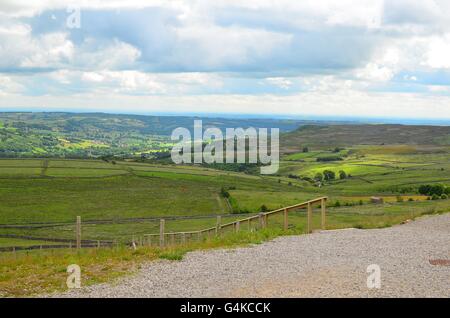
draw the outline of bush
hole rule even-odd
[[[323,181],[324,176],[323,175],[323,174],[319,172],[315,175],[314,180],[319,181]]]
[[[269,210],[266,205],[263,204],[260,208],[260,212],[268,212]]]
[[[337,199],[334,205],[336,207],[340,207],[341,205],[340,201],[338,200]]]
[[[448,195],[444,194],[442,194],[441,197],[441,199],[445,199],[443,200],[448,199]]]
[[[443,194],[447,194],[447,196],[450,192],[450,187],[447,187],[441,184],[437,184],[429,185],[431,184],[427,184],[425,185],[421,185],[418,190],[419,193],[423,195],[427,195],[431,196],[436,195],[440,196]]]
[[[436,194],[433,194],[431,198],[432,200],[436,200],[440,199],[440,196]]]
[[[342,161],[343,159],[342,157],[338,156],[328,156],[324,157],[320,157],[316,159],[317,162],[321,162],[338,161]]]
[[[324,172],[323,170],[323,175],[325,180],[327,181],[334,180],[336,176],[334,171],[329,170],[325,170]]]
[[[221,190],[220,194],[221,194],[222,197],[226,198],[230,198],[230,196],[229,192],[225,190],[226,189],[222,187]]]
[[[347,178],[347,173],[346,175],[345,171],[341,170],[340,172],[339,170],[339,178],[342,180]]]

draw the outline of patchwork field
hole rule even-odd
[[[73,160],[53,159],[14,159],[0,160],[0,235],[2,247],[48,245],[54,245],[60,239],[69,241],[74,239],[76,216],[81,216],[83,223],[83,239],[128,242],[135,236],[159,232],[159,218],[166,218],[167,231],[189,231],[215,226],[216,215],[222,215],[225,223],[266,210],[271,210],[309,200],[324,195],[329,197],[327,227],[332,228],[349,227],[385,227],[419,215],[445,211],[450,208],[449,199],[430,200],[430,196],[418,194],[418,187],[424,183],[450,185],[450,157],[445,146],[423,154],[415,145],[406,152],[403,146],[357,146],[349,148],[312,150],[282,156],[280,174],[272,176],[263,176],[211,169],[201,166],[180,166],[130,161]],[[304,212],[299,211],[290,220],[292,228],[302,232],[306,226]],[[334,171],[335,179],[318,181],[313,178],[327,170]],[[380,205],[370,203],[373,196],[382,197],[385,203]],[[339,161],[320,161],[331,156],[339,156]],[[345,171],[346,178],[340,178],[340,171]],[[223,191],[229,193],[226,198]],[[314,222],[319,223],[318,217]]]
[[[221,216],[223,224],[250,216],[324,196],[328,196],[326,229],[355,228],[384,228],[426,215],[450,212],[450,147],[440,144],[375,144],[378,140],[374,137],[367,143],[359,145],[344,143],[314,144],[310,142],[306,148],[292,143],[296,138],[288,134],[282,136],[282,153],[279,173],[263,177],[250,168],[241,172],[222,170],[228,167],[200,165],[173,165],[165,159],[144,159],[139,155],[135,159],[107,158],[100,160],[48,158],[24,159],[0,159],[0,266],[4,269],[0,276],[0,295],[22,295],[64,288],[66,262],[83,265],[85,283],[89,284],[108,280],[131,270],[142,261],[157,258],[180,259],[188,250],[256,243],[281,235],[307,233],[307,218],[304,210],[291,211],[289,215],[288,230],[283,230],[283,219],[281,215],[271,216],[266,229],[256,231],[259,224],[243,222],[239,234],[231,229],[209,240],[192,237],[189,244],[161,249],[157,247],[142,247],[135,251],[129,248],[130,243],[146,239],[146,234],[158,234],[161,217],[165,219],[166,232],[192,231],[215,227],[217,215]],[[74,250],[76,226],[76,216],[81,216],[83,245],[113,244],[114,248]],[[316,206],[312,221],[314,230],[321,227],[320,211]],[[434,193],[423,193],[423,188]]]

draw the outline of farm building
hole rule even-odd
[[[371,197],[371,202],[377,204],[382,204],[384,203],[384,199],[380,197]]]

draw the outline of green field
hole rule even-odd
[[[306,214],[304,210],[292,211],[289,215],[288,231],[283,231],[283,218],[279,215],[270,217],[267,229],[256,231],[258,223],[242,223],[240,233],[227,232],[210,240],[196,238],[187,246],[168,247],[164,249],[143,247],[135,251],[125,246],[133,240],[140,240],[147,234],[159,234],[160,218],[166,219],[166,232],[192,231],[215,227],[217,215],[221,215],[223,224],[265,211],[292,205],[319,197],[328,196],[326,229],[355,228],[379,228],[391,226],[422,216],[450,212],[448,195],[431,196],[418,194],[420,185],[442,185],[442,189],[450,190],[450,147],[442,144],[374,144],[380,141],[374,137],[366,143],[351,145],[340,141],[349,138],[353,128],[343,132],[343,137],[329,144],[313,143],[317,136],[311,137],[306,150],[294,141],[305,137],[305,129],[282,136],[282,154],[279,173],[263,177],[250,169],[247,173],[215,169],[205,165],[174,165],[165,160],[148,160],[140,157],[91,159],[40,158],[30,159],[0,159],[0,264],[0,295],[21,295],[63,288],[66,262],[82,264],[88,284],[105,281],[129,271],[145,260],[160,258],[179,259],[188,250],[255,243],[281,235],[306,233]],[[82,218],[82,239],[90,242],[105,241],[118,243],[119,247],[78,251],[69,248],[45,250],[46,246],[74,244],[77,215]],[[319,210],[316,206],[313,216],[313,228],[318,229],[321,223]],[[318,174],[324,176],[327,169],[336,175],[330,179],[317,179]],[[320,137],[329,132],[331,128],[314,130]],[[376,204],[370,199],[375,196],[383,198],[384,203]],[[422,132],[433,133],[434,129],[422,128]],[[38,249],[27,251],[20,250],[32,247]],[[434,140],[429,134],[424,139]],[[2,127],[12,133],[11,127]],[[339,177],[343,170],[346,176]]]
[[[332,228],[370,224],[378,226],[385,226],[432,211],[443,211],[450,207],[449,200],[427,200],[428,196],[418,196],[417,189],[420,184],[431,183],[450,184],[450,155],[441,148],[433,153],[415,153],[398,151],[398,146],[359,146],[338,151],[324,150],[284,155],[278,176],[264,176],[210,169],[200,166],[180,166],[130,161],[73,160],[55,159],[14,159],[0,160],[0,226],[0,235],[12,235],[18,238],[31,237],[38,239],[74,239],[76,216],[81,216],[83,223],[83,240],[116,240],[122,242],[130,242],[133,236],[155,233],[159,231],[159,218],[167,218],[166,231],[190,231],[215,226],[215,215],[223,215],[223,223],[242,218],[242,214],[256,214],[263,208],[271,210],[305,201],[322,196],[328,196],[329,213],[328,226]],[[349,177],[322,182],[320,186],[308,179],[325,170],[338,172],[344,170]],[[26,241],[3,238],[1,246],[27,246]],[[304,213],[299,211],[298,217],[293,219],[292,226],[302,230],[304,221]],[[342,161],[322,162],[316,159],[337,154],[342,156]],[[381,205],[370,204],[370,196],[384,196],[386,204]],[[231,197],[226,198],[220,193],[225,188]],[[31,239],[29,245],[37,245]]]

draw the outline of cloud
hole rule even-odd
[[[0,4],[0,92],[14,105],[30,106],[60,101],[60,105],[72,104],[72,98],[87,105],[95,105],[100,99],[113,106],[112,96],[139,109],[138,100],[158,108],[196,111],[202,109],[222,109],[226,102],[240,110],[258,112],[266,105],[271,112],[273,101],[279,101],[278,112],[306,112],[306,108],[297,109],[291,105],[304,104],[319,113],[345,113],[364,112],[368,115],[389,110],[395,113],[404,106],[404,102],[395,100],[395,96],[420,105],[419,115],[427,103],[433,108],[446,106],[438,100],[450,95],[450,45],[450,3],[445,0],[344,0],[290,1],[252,0],[246,1],[228,0],[118,1],[86,0],[76,1],[46,0],[33,2],[22,0],[4,0]],[[66,23],[68,4],[81,7],[81,28],[69,28]],[[312,106],[314,101],[322,110]],[[380,107],[381,102],[390,104]]]

